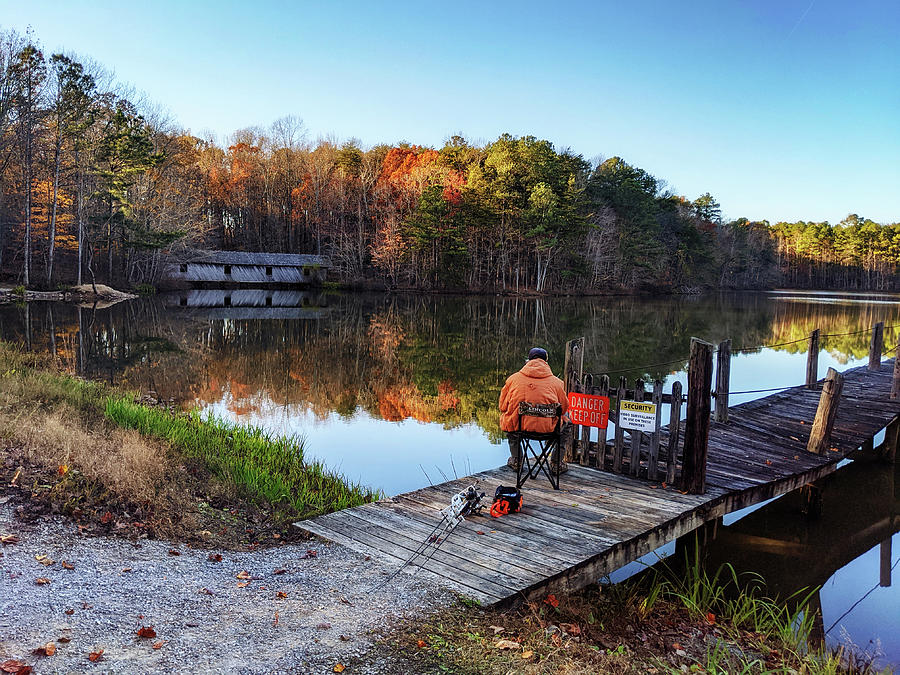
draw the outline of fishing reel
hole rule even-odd
[[[456,494],[451,498],[450,505],[441,511],[448,521],[458,524],[467,516],[479,513],[483,507],[481,501],[485,496],[484,492],[479,493],[476,486],[478,484],[473,484]]]

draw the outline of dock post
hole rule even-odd
[[[715,418],[716,422],[725,423],[728,421],[728,415],[730,380],[731,344],[731,340],[727,339],[719,344],[717,351],[716,386],[715,391]]]
[[[868,369],[871,371],[876,371],[880,369],[883,350],[883,322],[877,322],[872,329],[872,335],[870,345]]]
[[[891,400],[896,400],[899,395],[900,397],[900,339],[898,339],[898,344],[896,348],[893,371],[891,392],[890,396]]]
[[[680,436],[680,416],[682,400],[682,384],[677,381],[672,384],[672,401],[670,409],[669,434],[669,443],[667,453],[667,457],[666,480],[669,486],[675,484],[677,458]]]
[[[800,492],[800,510],[803,515],[810,519],[817,519],[822,515],[824,502],[821,488],[815,483],[809,483],[801,487]]]
[[[880,578],[879,585],[882,587],[891,587],[891,559],[892,555],[891,551],[892,537],[889,535],[880,545]]]
[[[583,368],[583,356],[585,337],[581,337],[566,342],[563,376],[563,381],[567,394],[574,390],[574,382],[581,383]],[[568,424],[562,440],[564,461],[571,461],[574,449],[574,445],[577,441],[573,425]]]
[[[820,329],[815,329],[811,334],[809,340],[806,379],[806,389],[814,389],[818,379],[818,365],[819,345]]]
[[[831,434],[843,386],[843,376],[833,368],[829,367],[823,386],[817,410],[812,427],[806,451],[816,454],[823,455],[827,454]]]
[[[572,391],[572,385],[575,379],[580,382],[582,377],[583,365],[583,354],[585,338],[581,337],[566,342],[563,381],[567,392]]]
[[[706,486],[706,469],[710,420],[710,394],[712,379],[712,344],[692,337],[688,377],[687,414],[685,426],[684,450],[681,489],[691,494],[704,494]]]

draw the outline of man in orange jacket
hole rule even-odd
[[[535,347],[530,350],[527,361],[522,369],[508,377],[501,392],[499,402],[501,430],[507,432],[510,454],[507,464],[516,469],[521,459],[518,406],[523,401],[534,404],[539,403],[559,403],[564,415],[568,407],[567,395],[562,381],[553,375],[547,360],[548,356],[546,349]],[[527,432],[544,433],[552,432],[555,427],[555,419],[527,416],[522,419],[522,430]],[[565,471],[565,465],[561,463],[560,470]]]

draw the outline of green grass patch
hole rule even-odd
[[[382,494],[348,482],[339,475],[328,470],[319,462],[305,461],[302,439],[275,436],[255,427],[244,426],[211,417],[203,417],[197,412],[182,413],[137,403],[133,394],[112,388],[102,383],[85,380],[45,367],[36,355],[24,351],[15,345],[0,342],[0,395],[4,401],[19,408],[51,411],[63,404],[77,410],[87,424],[105,419],[121,428],[134,429],[144,436],[164,441],[175,451],[188,458],[201,460],[216,477],[244,489],[251,497],[266,501],[289,518],[305,518],[366,503],[381,498]]]
[[[356,484],[351,484],[325,469],[319,462],[305,462],[303,444],[298,439],[273,436],[256,427],[236,425],[210,416],[205,418],[196,413],[179,414],[138,404],[124,397],[109,396],[106,401],[104,413],[106,417],[122,427],[135,429],[141,433],[164,440],[187,456],[202,459],[215,474],[230,479],[274,505],[290,505],[301,519],[366,503],[381,496]]]

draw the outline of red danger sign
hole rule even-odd
[[[569,405],[568,414],[573,424],[595,427],[603,429],[607,428],[610,408],[609,398],[605,396],[593,395],[571,392],[567,395]]]

